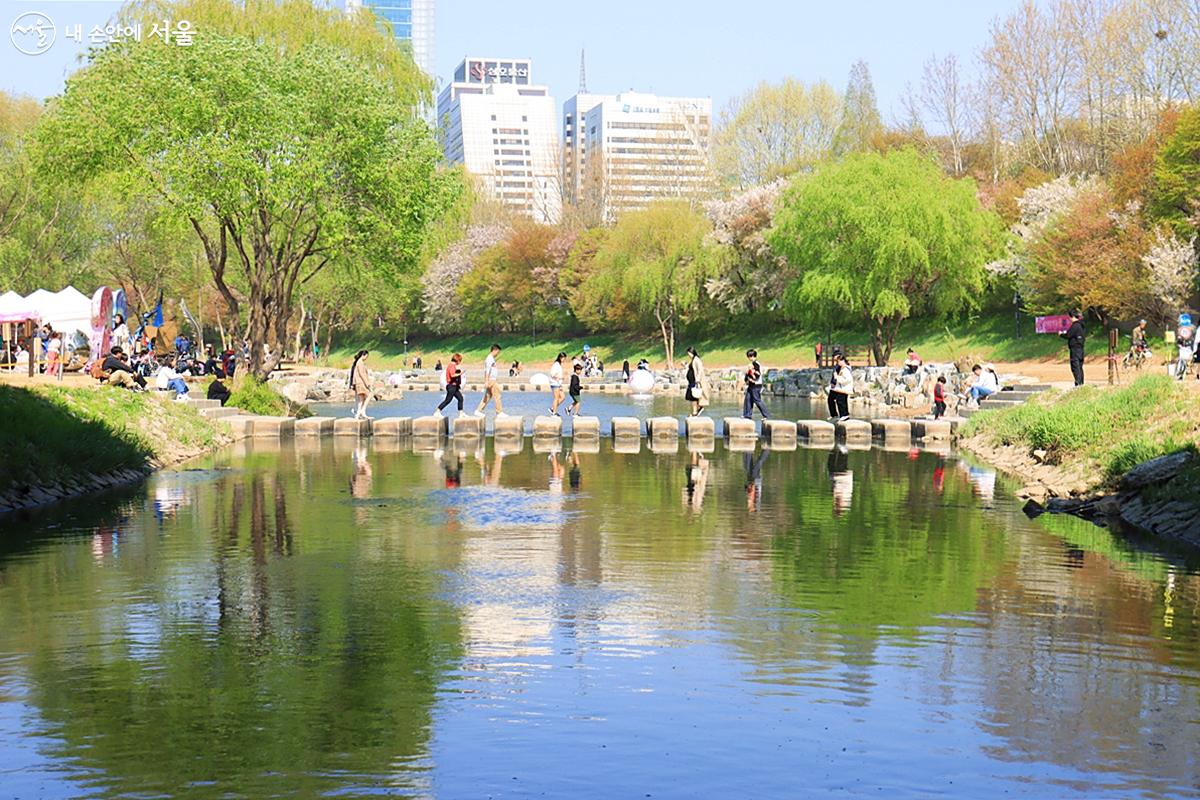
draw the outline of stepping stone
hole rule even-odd
[[[505,417],[495,417],[493,427],[493,436],[497,439],[520,439],[524,437],[524,417],[519,415],[512,415]]]
[[[213,420],[236,416],[242,413],[240,409],[229,407],[218,407],[212,408],[203,408],[199,409],[199,413],[206,418]]]
[[[432,416],[426,416],[413,419],[412,424],[412,434],[415,436],[429,436],[438,437],[448,435],[449,429],[449,418],[444,416],[440,417]]]
[[[236,437],[244,437],[252,435],[252,428],[255,416],[242,414],[226,417],[218,421],[229,427],[232,434]]]
[[[545,415],[536,417],[534,421],[533,434],[535,438],[542,437],[560,437],[562,432],[562,419],[558,416],[550,416]],[[551,452],[549,451],[538,451],[541,452]]]
[[[482,437],[485,431],[486,417],[466,416],[467,417],[459,416],[453,420],[451,429],[454,437]]]
[[[636,437],[627,435],[623,436],[615,436],[613,440],[613,452],[623,454],[636,454],[640,453],[642,441],[640,435]]]
[[[841,441],[848,442],[865,442],[870,443],[872,435],[871,424],[865,420],[857,419],[839,420],[835,425],[836,438]]]
[[[912,441],[912,424],[908,420],[883,418],[881,419],[872,419],[871,424],[872,434],[875,439],[890,443],[908,443]]]
[[[679,420],[674,417],[667,417],[654,417],[647,420],[647,435],[649,439],[675,438],[677,439],[679,435]]]
[[[600,421],[598,417],[592,416],[583,416],[579,417],[575,417],[572,422],[572,437],[577,440],[584,439],[598,439],[600,435]]]
[[[694,417],[686,417],[684,421],[686,436],[689,441],[698,439],[705,440],[711,440],[715,438],[716,425],[716,421],[712,418],[701,416]]]
[[[199,398],[189,398],[185,404],[198,410],[220,408],[221,406],[220,401],[215,399]]]
[[[776,419],[768,419],[763,421],[763,438],[774,446],[789,442],[794,445],[798,437],[798,427],[796,423],[788,420]]]
[[[836,431],[834,423],[825,420],[805,419],[797,422],[798,436],[808,441],[817,442],[834,442]]]
[[[679,439],[678,436],[672,437],[664,435],[665,436],[650,437],[648,444],[650,451],[657,454],[672,454],[678,452]]]
[[[921,441],[939,440],[944,441],[951,439],[953,432],[951,423],[945,420],[914,420],[912,429],[914,439]]]
[[[641,435],[641,423],[639,419],[631,417],[612,417],[612,434],[614,438],[633,438],[640,439]]]
[[[548,435],[537,436],[536,433],[533,439],[533,452],[547,454],[562,451],[562,442],[560,437]]]
[[[296,419],[292,417],[264,416],[258,416],[253,418],[252,427],[252,435],[256,438],[284,438],[294,435]]]
[[[355,419],[351,417],[335,419],[333,431],[335,436],[354,436],[361,437],[370,436],[372,432],[372,420],[366,419]]]
[[[729,439],[742,438],[756,439],[758,435],[754,421],[739,417],[726,417],[723,421],[723,426],[724,436]]]
[[[377,437],[382,436],[407,436],[412,434],[412,419],[408,417],[389,417],[378,419],[373,421],[372,430],[372,434]]]

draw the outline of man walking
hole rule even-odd
[[[769,416],[761,400],[761,395],[763,387],[763,376],[761,364],[757,360],[757,353],[755,349],[750,349],[745,353],[749,361],[749,365],[744,377],[745,383],[743,410],[743,418],[752,419],[753,409],[757,407],[763,418],[768,420]]]
[[[1084,382],[1083,362],[1084,358],[1084,348],[1086,331],[1082,319],[1082,313],[1078,310],[1072,310],[1070,314],[1071,324],[1067,331],[1059,335],[1067,340],[1071,372],[1076,386],[1082,386]]]
[[[489,399],[494,399],[497,417],[503,417],[507,416],[502,409],[501,391],[498,381],[497,359],[502,347],[495,343],[491,346],[489,354],[485,360],[484,373],[484,389],[481,401],[475,413],[475,417],[483,417]]]

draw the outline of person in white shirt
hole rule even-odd
[[[114,327],[112,333],[111,345],[119,347],[125,352],[131,351],[132,347],[131,334],[122,314],[116,314],[114,318]]]
[[[563,388],[564,373],[563,362],[567,356],[564,352],[560,352],[550,368],[549,375],[549,385],[552,392],[552,404],[549,410],[550,415],[558,416],[558,410],[560,405],[566,397]]]
[[[968,398],[977,404],[982,399],[995,393],[999,390],[999,382],[998,377],[991,363],[983,367],[977,364],[971,369],[976,378],[968,391]]]
[[[172,361],[162,364],[156,374],[156,386],[161,391],[175,390],[177,400],[186,399],[189,390],[187,385],[175,370]]]
[[[849,418],[849,398],[853,391],[853,377],[852,372],[841,353],[834,353],[834,367],[828,394],[828,406],[831,420],[844,420]]]
[[[498,381],[497,359],[501,349],[500,344],[492,344],[489,354],[485,360],[484,373],[484,390],[482,399],[475,413],[475,417],[483,417],[489,400],[494,400],[497,418],[507,416],[502,409],[501,391]]]

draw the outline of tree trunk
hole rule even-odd
[[[667,367],[670,371],[674,369],[674,341],[673,312],[664,315],[661,309],[656,306],[655,315],[659,324],[664,346],[664,353],[667,363]]]

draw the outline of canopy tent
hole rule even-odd
[[[91,317],[92,303],[88,297],[71,285],[56,293],[52,293],[40,288],[25,299],[26,303],[35,310],[41,321],[50,325],[56,330],[69,336],[78,330],[88,336],[92,329]]]
[[[15,322],[20,322],[30,319],[40,319],[40,315],[26,300],[14,291],[9,291],[0,296],[0,323]]]

